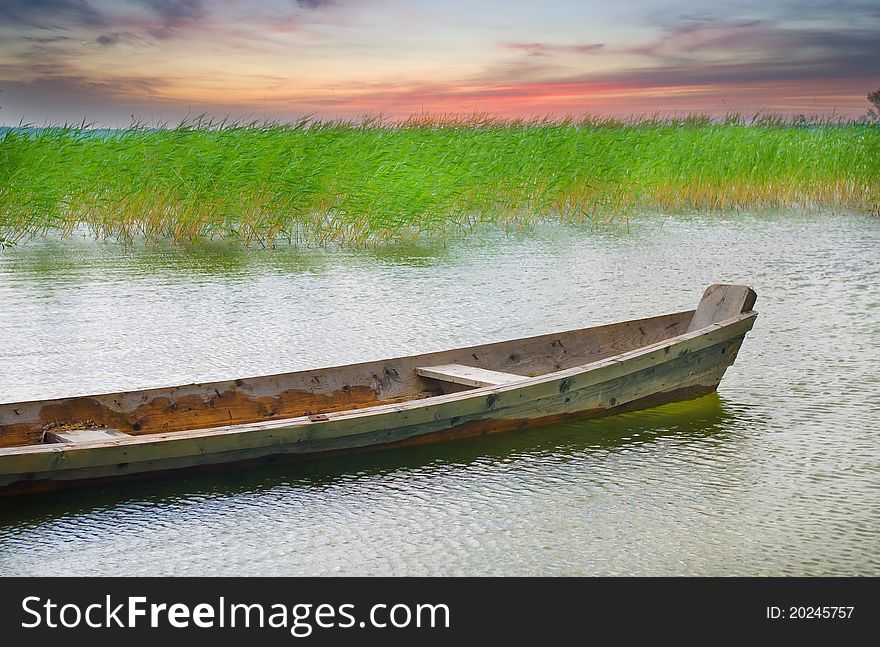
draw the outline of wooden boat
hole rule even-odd
[[[189,468],[307,456],[379,446],[399,445],[501,431],[531,424],[602,415],[696,397],[714,391],[755,320],[755,293],[746,286],[716,284],[707,289],[697,309],[608,325],[446,351],[329,368],[219,382],[0,405],[0,495],[55,489],[82,483]]]

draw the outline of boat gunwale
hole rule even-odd
[[[249,422],[196,429],[185,429],[126,437],[108,441],[103,440],[73,444],[58,443],[26,445],[0,448],[0,458],[37,453],[68,453],[123,446],[153,444],[263,431],[341,422],[423,408],[431,408],[438,405],[496,395],[599,371],[615,364],[623,364],[682,343],[707,336],[712,333],[757,318],[758,311],[750,310],[733,317],[644,346],[588,363],[537,376],[523,376],[522,380],[501,385],[487,386],[396,403],[385,403],[363,408],[329,412],[324,420],[313,420],[307,415],[273,420]],[[555,334],[575,333],[614,324],[604,324],[598,326],[488,343],[454,350],[468,350],[498,343],[525,341]],[[361,364],[396,360],[433,354],[433,351],[428,353],[369,361]],[[358,363],[327,368],[357,367]],[[292,373],[256,377],[261,378],[291,375]],[[73,396],[78,397],[96,397],[115,394],[97,394],[90,396]],[[669,315],[684,315],[695,311],[690,310]],[[323,369],[308,369],[297,373]],[[636,319],[615,323],[627,323]],[[590,385],[578,385],[582,388]]]

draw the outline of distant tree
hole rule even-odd
[[[880,124],[880,88],[868,94],[867,98],[873,107],[869,108],[867,114],[868,120]]]

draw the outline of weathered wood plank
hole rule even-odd
[[[443,364],[434,366],[416,367],[416,373],[420,376],[467,386],[479,387],[499,385],[522,381],[528,377],[519,375],[458,364]]]
[[[52,443],[80,443],[113,440],[120,438],[127,438],[131,436],[116,429],[98,428],[66,429],[60,428],[55,430],[48,430],[46,433],[46,441]]]
[[[752,310],[756,301],[756,293],[749,287],[742,285],[720,284],[713,284],[706,289],[687,329],[688,332],[701,329],[710,324],[723,321]]]

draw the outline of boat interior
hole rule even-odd
[[[135,435],[142,435],[309,416],[316,420],[329,413],[424,398],[515,381],[580,366],[668,339],[688,331],[694,319],[694,310],[572,331],[411,356],[342,366],[200,384],[28,402],[0,404],[0,446],[5,448],[48,443],[78,443]]]

